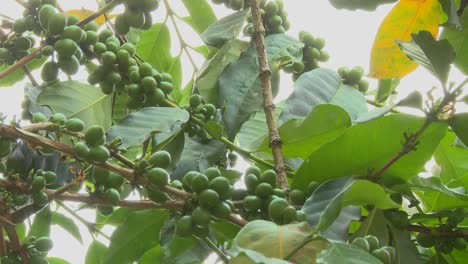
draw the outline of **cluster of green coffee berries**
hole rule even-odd
[[[45,237],[41,237],[37,238],[33,237],[28,238],[28,240],[25,244],[28,251],[29,258],[30,264],[44,264],[49,263],[49,262],[46,257],[47,256],[47,252],[51,250],[53,247],[53,241],[48,237],[43,236]]]
[[[250,7],[250,0],[210,0],[215,4],[224,4],[226,7],[236,11],[239,10]]]
[[[369,83],[367,80],[363,79],[364,74],[364,70],[361,66],[357,66],[350,69],[346,67],[341,67],[338,69],[338,73],[339,73],[343,81],[343,83],[352,86],[356,87],[360,92],[366,93],[368,89],[369,85]]]
[[[98,163],[102,163],[107,161],[110,157],[110,153],[107,147],[104,146],[106,139],[104,128],[100,126],[94,125],[88,128],[85,132],[84,137],[84,142],[82,141],[76,143],[73,148],[77,157],[84,159],[90,160]]]
[[[371,235],[368,235],[364,237],[357,237],[350,243],[364,250],[369,252],[385,264],[395,263],[396,259],[396,252],[394,247],[388,246],[384,246],[380,245],[379,239],[375,236]]]
[[[117,15],[115,22],[115,29],[118,34],[124,35],[128,33],[131,28],[148,29],[152,26],[153,22],[152,17],[150,12],[157,9],[159,5],[159,0],[144,0],[140,1],[130,0],[124,0],[125,9],[124,13]]]
[[[48,121],[55,124],[59,125],[61,129],[62,128],[65,129],[71,132],[79,132],[83,131],[85,126],[84,122],[80,119],[76,118],[72,118],[68,119],[67,118],[64,114],[60,113],[56,113],[49,117],[48,119],[43,113],[37,112],[39,113],[34,114],[32,118],[32,123],[43,123]]]
[[[216,107],[212,104],[206,104],[201,96],[197,94],[195,94],[190,97],[189,102],[189,106],[186,107],[186,110],[190,112],[193,117],[203,122],[206,122],[213,119],[216,115]],[[188,134],[190,137],[197,136],[203,139],[207,137],[207,133],[203,128],[196,124],[192,122],[190,122],[187,128]]]
[[[183,237],[193,235],[199,238],[205,238],[209,233],[209,226],[210,222],[228,218],[231,213],[235,209],[231,199],[233,187],[228,179],[224,177],[219,169],[214,167],[209,167],[203,174],[196,171],[191,171],[184,175],[182,179],[182,187],[185,191],[197,194],[193,200],[194,206],[193,210],[179,219],[176,226],[176,231],[178,235]],[[175,186],[174,182],[172,185]]]
[[[302,50],[303,56],[302,61],[294,61],[290,63],[285,65],[283,68],[284,72],[293,73],[293,78],[296,79],[303,73],[319,68],[319,62],[324,62],[328,61],[329,57],[329,53],[324,50],[325,43],[324,39],[319,37],[315,37],[310,33],[302,30],[299,34],[299,39],[304,45]]]
[[[48,198],[47,194],[43,191],[46,186],[52,184],[56,181],[57,177],[57,176],[54,172],[50,171],[46,171],[38,170],[33,176],[31,183],[31,196],[35,205],[40,206],[45,206],[48,202]]]
[[[283,0],[269,0],[265,1],[261,1],[260,6],[260,10],[265,31],[265,35],[278,34],[282,34],[290,29],[290,22],[287,18],[288,14],[284,8]],[[249,36],[253,34],[254,27],[252,21],[252,16],[250,13],[247,19],[248,23],[244,30],[244,34]]]
[[[438,231],[443,231],[447,232],[455,230],[458,225],[464,221],[465,217],[465,210],[462,208],[458,208],[452,211],[445,211],[446,215],[444,217],[440,217],[446,220],[433,232],[429,233],[420,233],[416,236],[416,240],[421,247],[428,248],[434,247],[436,251],[441,252],[445,254],[449,254],[453,249],[461,250],[465,250],[467,247],[467,242],[466,238],[462,237],[456,237],[442,236],[438,235]]]
[[[121,194],[123,190],[123,183],[126,181],[123,177],[113,172],[111,172],[103,168],[97,166],[93,166],[91,173],[92,182],[94,183],[94,188],[93,195],[95,195],[102,198],[112,205],[98,205],[97,208],[98,212],[103,215],[108,215],[112,214],[113,210],[113,206],[117,206],[119,203],[121,198]]]
[[[21,58],[29,54],[29,50],[35,45],[35,40],[33,36],[24,34],[25,35],[20,35],[13,39],[7,39],[0,42],[0,65],[10,65],[14,64],[16,60]]]

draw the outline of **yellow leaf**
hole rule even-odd
[[[383,21],[375,38],[371,53],[370,72],[370,77],[381,79],[400,78],[408,74],[417,68],[417,64],[410,60],[399,48],[395,41],[407,41],[411,40],[411,34],[424,30],[429,31],[435,38],[438,33],[438,25],[442,22],[444,13],[440,5],[439,0],[400,0]]]
[[[83,20],[88,17],[95,13],[96,12],[88,9],[83,8],[81,9],[74,9],[66,11],[66,14],[69,15],[74,15],[80,18],[80,20]],[[102,15],[93,20],[95,21],[100,25],[104,24],[106,21],[104,15]],[[115,17],[115,15],[107,15],[109,19],[111,19]]]

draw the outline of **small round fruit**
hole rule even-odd
[[[53,114],[50,118],[50,122],[60,124],[64,124],[66,121],[67,120],[64,114],[60,113],[57,113]]]
[[[352,242],[352,244],[364,250],[369,252],[371,249],[371,248],[368,241],[362,237],[356,237]]]
[[[267,170],[265,171],[264,171],[260,178],[260,182],[267,183],[274,187],[276,186],[276,179],[277,175],[275,171],[273,170]]]
[[[39,22],[43,29],[47,29],[49,20],[57,11],[55,7],[51,5],[47,4],[43,5],[42,5],[38,12],[38,16]]]
[[[266,4],[264,9],[266,14],[269,16],[273,16],[279,13],[279,8],[276,2],[274,1],[268,1]]]
[[[305,66],[303,62],[299,61],[294,61],[292,65],[292,69],[294,73],[302,73],[304,70]]]
[[[69,57],[73,56],[76,52],[78,48],[77,44],[72,40],[70,39],[60,39],[54,44],[54,48],[58,54],[62,57]]]
[[[208,211],[200,207],[197,207],[192,213],[192,220],[195,225],[202,226],[208,226],[211,220],[211,213]]]
[[[35,123],[41,123],[46,122],[47,118],[43,113],[38,112],[33,115],[32,122]]]
[[[65,73],[68,75],[73,75],[77,73],[79,69],[80,65],[79,60],[74,56],[70,56],[72,57],[60,57],[58,61],[59,68]]]
[[[59,68],[58,64],[52,61],[49,61],[44,64],[42,68],[41,75],[42,80],[47,83],[53,82],[56,80],[57,80],[59,72]]]
[[[379,239],[375,236],[371,235],[368,235],[363,238],[368,242],[370,247],[370,251],[377,249],[381,247]]]
[[[193,108],[197,108],[202,102],[202,98],[201,96],[197,94],[193,94],[190,98],[189,101],[190,107]]]
[[[106,65],[112,65],[116,63],[117,58],[115,53],[110,51],[106,51],[102,56],[101,59],[103,64]]]
[[[161,187],[162,187],[166,186],[169,180],[169,175],[167,171],[161,168],[154,168],[152,169],[146,173],[145,172],[145,177],[148,178],[149,181],[156,186]]]
[[[262,173],[259,167],[255,166],[251,166],[245,171],[245,175],[253,174],[258,178],[260,178],[262,174]]]
[[[31,187],[32,191],[34,192],[38,192],[44,189],[46,185],[46,181],[44,177],[42,176],[36,176],[33,180]]]
[[[307,195],[309,196],[319,187],[320,183],[316,182],[310,182],[307,188]]]
[[[103,127],[95,125],[93,125],[86,130],[85,135],[85,140],[88,145],[92,146],[102,144],[104,140],[103,139],[105,135],[105,133]]]
[[[159,88],[167,94],[171,93],[173,89],[173,87],[172,83],[163,81],[164,82],[162,82],[158,84],[158,88]]]
[[[185,215],[178,220],[176,226],[176,234],[181,237],[186,237],[191,235],[192,233],[193,225],[192,220],[192,216],[186,215]]]
[[[423,233],[419,233],[416,237],[417,242],[418,242],[421,247],[428,248],[433,247],[435,243],[435,239],[431,234]]]
[[[80,18],[79,17],[74,15],[71,15],[67,17],[67,26],[74,25],[78,24],[80,22]]]
[[[392,263],[391,253],[384,249],[376,249],[371,252],[372,254],[385,264],[389,264]]]
[[[467,240],[466,242],[465,238],[461,237],[457,237],[454,241],[454,248],[458,250],[465,250],[467,247]]]
[[[244,182],[246,186],[248,191],[253,193],[255,190],[255,189],[259,183],[259,180],[257,176],[253,174],[249,174],[244,177]]]
[[[362,77],[363,77],[364,73],[364,71],[362,67],[354,67],[354,68],[350,70],[347,76],[347,81],[351,83],[352,84],[357,84]]]
[[[292,222],[297,221],[297,212],[295,208],[291,206],[289,206],[284,209],[283,208],[282,215],[282,224],[288,224]]]
[[[34,192],[32,196],[34,204],[38,206],[42,207],[48,204],[48,196],[45,192],[41,191],[37,192]]]
[[[299,210],[296,212],[297,216],[297,220],[300,222],[305,222],[307,220],[307,216],[305,212],[301,210]]]
[[[204,175],[206,175],[210,181],[219,176],[221,176],[221,172],[218,168],[214,167],[209,167],[209,168],[205,170]]]
[[[271,202],[268,207],[268,215],[273,221],[277,222],[277,223],[282,221],[283,211],[285,208],[289,206],[289,205],[286,200],[285,200],[281,198],[277,198],[272,201]]]
[[[125,16],[122,14],[116,16],[115,22],[114,24],[116,32],[120,35],[125,35],[130,31],[130,27],[127,22]]]
[[[13,201],[14,205],[18,206],[22,206],[22,205],[26,204],[27,200],[28,199],[26,195],[22,194],[15,194],[13,197]]]
[[[239,201],[244,199],[248,194],[247,190],[243,189],[235,189],[231,192],[232,200],[235,201]]]
[[[321,62],[325,62],[329,60],[330,56],[330,55],[327,51],[323,50],[320,51],[320,57],[319,55],[318,60]]]
[[[105,195],[105,199],[111,203],[112,205],[117,206],[119,204],[120,200],[120,193],[115,189],[111,188],[107,190],[106,191],[104,195]]]
[[[241,10],[244,6],[244,0],[229,0],[229,7],[234,10]]]
[[[72,119],[68,119],[65,123],[65,127],[66,125],[67,130],[74,132],[79,132],[83,131],[85,125],[83,121],[81,119],[75,118],[70,118]]]
[[[130,10],[126,10],[124,14],[123,13],[126,23],[131,27],[138,28],[144,25],[145,21],[145,17],[143,13],[141,12],[137,12]]]
[[[289,197],[291,202],[295,205],[302,205],[304,204],[306,200],[306,196],[305,192],[304,192],[300,190],[292,190],[290,193]]]
[[[92,147],[91,147],[89,151],[88,158],[94,161],[94,162],[101,163],[105,162],[109,159],[110,155],[109,150],[105,147],[101,145],[97,145]]]
[[[217,217],[215,218],[223,219],[228,218],[231,213],[231,208],[229,204],[225,202],[219,202],[212,210],[213,216]]]
[[[37,255],[31,255],[29,261],[30,264],[49,264],[49,262],[45,257],[40,254],[35,254]]]
[[[258,197],[262,198],[266,198],[271,195],[273,194],[273,189],[270,184],[266,183],[260,183],[255,189],[255,193]]]
[[[224,177],[220,176],[219,176],[215,178],[209,183],[209,188],[216,191],[221,197],[225,196],[230,190],[230,183],[228,179]]]
[[[12,28],[12,30],[18,34],[20,34],[26,31],[27,29],[26,25],[26,21],[25,18],[19,18],[13,23]]]
[[[357,83],[359,91],[363,92],[361,93],[366,93],[369,87],[369,82],[367,80],[363,79],[362,79]]]
[[[220,201],[220,198],[217,192],[213,190],[209,189],[206,189],[199,194],[199,198],[198,196],[200,206],[206,209],[209,209],[214,207],[218,205]],[[192,185],[193,187],[193,182]]]
[[[45,252],[50,251],[53,247],[53,241],[48,237],[40,237],[35,240],[34,243],[36,249],[41,252]]]
[[[98,54],[104,54],[107,50],[107,48],[105,44],[101,42],[99,42],[95,44],[93,48],[93,51]]]
[[[171,165],[172,161],[171,156],[169,152],[162,150],[164,151],[158,151],[152,154],[148,160],[150,164],[156,167],[167,169]]]
[[[148,189],[147,195],[148,193],[148,198],[152,201],[156,203],[163,203],[171,199],[167,194],[159,190],[155,189]]]
[[[246,196],[243,200],[243,205],[246,210],[251,211],[256,211],[262,208],[263,204],[262,200],[258,197],[254,195],[248,195],[250,196]]]
[[[80,158],[86,159],[87,158],[89,153],[89,149],[87,145],[83,142],[79,142],[75,144],[73,148],[76,155]]]
[[[80,43],[86,40],[86,33],[83,29],[78,26],[74,25],[72,25],[67,27],[66,27],[61,35],[61,38],[64,39],[69,39],[76,43]]]
[[[100,185],[104,185],[108,182],[110,174],[110,173],[111,172],[106,169],[96,166],[93,167],[92,176],[93,180],[95,184]]]
[[[113,212],[114,211],[112,206],[100,205],[98,205],[97,207],[97,211],[100,212],[98,213],[104,216],[108,216],[112,214]]]
[[[152,65],[146,62],[141,64],[139,69],[141,77],[152,76],[153,72],[153,68]]]
[[[112,171],[109,175],[109,179],[107,181],[107,185],[109,188],[120,189],[125,180],[122,176],[113,172]]]
[[[55,13],[49,18],[48,25],[48,33],[53,36],[61,34],[64,30],[64,29],[67,24],[67,18],[65,14],[63,13]]]
[[[313,46],[318,49],[321,50],[325,45],[325,40],[322,38],[315,38],[313,42],[312,41],[312,46]]]
[[[51,171],[47,171],[43,173],[43,177],[45,178],[46,184],[52,184],[56,181],[57,177],[56,173],[55,173]]]
[[[209,185],[209,180],[205,175],[201,174],[197,175],[193,178],[191,185],[192,190],[196,193],[200,193],[205,190],[208,189]]]
[[[98,33],[94,31],[86,31],[86,37],[85,44],[89,45],[93,45],[97,44],[98,40]]]
[[[17,51],[26,51],[30,49],[32,45],[32,44],[29,38],[25,37],[19,37],[15,40],[14,44]]]

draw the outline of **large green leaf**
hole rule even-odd
[[[382,245],[388,245],[390,239],[388,226],[385,224],[381,224],[386,222],[386,219],[382,210],[375,208],[369,212],[366,218],[361,224],[358,230],[351,236],[350,240],[351,240],[357,237],[363,237],[368,235],[372,235],[377,237]]]
[[[0,80],[0,87],[9,87],[22,80],[25,78],[25,74],[22,68],[20,67],[12,73],[10,74],[6,77]],[[42,57],[42,58],[33,60],[27,64],[26,65],[29,69],[30,70],[34,70],[39,68],[44,64],[47,59],[46,57]],[[0,72],[2,72],[11,66],[7,65],[2,65],[4,66],[0,66]]]
[[[129,216],[125,222],[114,231],[111,238],[111,242],[107,251],[103,259],[102,264],[126,264],[138,260],[145,252],[159,243],[159,232],[165,222],[169,217],[169,213],[164,210],[146,210],[136,212]]]
[[[236,38],[241,31],[244,24],[247,18],[247,14],[249,13],[249,8],[229,15],[220,19],[214,23],[209,26],[201,35],[202,40],[208,45],[216,47],[221,47],[224,43],[228,41]]]
[[[294,91],[286,101],[286,105],[284,110],[280,117],[280,123],[283,123],[289,119],[299,117],[305,117],[315,105],[327,103],[338,105],[345,109],[354,121],[360,113],[367,112],[367,106],[365,97],[355,88],[347,85],[343,85],[340,75],[335,71],[324,68],[319,68],[305,73],[300,76],[295,83]]]
[[[182,69],[180,59],[179,57],[173,57],[171,53],[171,34],[166,24],[160,23],[155,24],[148,30],[143,31],[140,36],[140,40],[136,44],[136,50],[138,54],[144,61],[149,63],[159,71],[162,72],[167,72],[171,74],[173,78],[174,89],[181,89]]]
[[[107,247],[103,244],[97,240],[93,240],[91,244],[89,245],[85,258],[85,264],[101,264],[105,254],[107,250]]]
[[[74,81],[64,81],[44,89],[38,97],[37,102],[40,105],[47,105],[56,113],[62,113],[68,118],[78,118],[84,121],[87,126],[94,125],[100,125],[108,129],[111,125],[111,113],[112,97],[108,95],[103,94],[99,88],[87,84]]]
[[[347,206],[342,209],[339,215],[336,219],[331,225],[328,229],[321,233],[322,236],[328,239],[339,241],[348,241],[349,237],[350,227],[353,221],[357,221],[361,219],[361,208],[357,206]]]
[[[437,193],[442,194],[456,198],[460,200],[468,201],[468,195],[466,192],[464,187],[459,187],[451,188],[442,183],[441,179],[438,177],[420,177],[418,176],[413,178],[409,182],[409,187],[413,190],[425,191],[429,190],[439,192]]]
[[[222,220],[218,222],[214,222],[210,224],[210,228],[215,238],[218,243],[223,244],[230,241],[234,239],[241,228],[237,225],[225,220]]]
[[[231,63],[222,74],[219,79],[219,93],[218,104],[221,106],[225,105],[225,110],[223,116],[224,123],[228,137],[232,139],[239,130],[242,124],[255,112],[260,109],[263,101],[261,83],[258,77],[258,64],[256,48],[251,46],[247,51],[242,54],[238,61]],[[267,50],[269,63],[273,73],[277,71],[277,64],[284,59],[290,60],[291,58],[299,61],[302,57],[302,48],[303,44],[297,40],[284,34],[268,35],[265,43]],[[278,87],[273,87],[273,93],[276,94]]]
[[[51,227],[51,219],[52,215],[51,213],[50,206],[48,205],[39,211],[35,216],[32,224],[30,230],[29,228],[28,237],[32,237],[33,236],[37,238],[40,237],[44,236],[48,236],[50,235]]]
[[[394,227],[391,223],[387,223],[389,227],[392,239],[392,245],[396,250],[396,258],[393,263],[398,264],[407,264],[405,263],[417,264],[428,263],[423,259],[422,259],[420,254],[415,244],[412,240],[410,231],[403,229],[404,230]]]
[[[338,263],[355,264],[380,264],[382,263],[379,259],[375,257],[369,252],[351,244],[342,243],[338,242],[333,242],[329,248],[323,251],[319,254],[315,263],[322,264]]]
[[[345,9],[354,10],[358,9],[370,11],[374,11],[379,5],[391,3],[398,1],[399,0],[329,0],[334,7],[340,9]]]
[[[172,128],[176,123],[180,122],[184,123],[188,121],[189,117],[189,113],[184,109],[164,107],[147,107],[131,114],[126,117],[117,124],[110,128],[106,135],[109,142],[118,137],[122,137],[122,147],[126,148],[138,145],[142,143],[154,133],[171,132]],[[178,131],[174,131],[175,134]]]
[[[390,208],[397,208],[400,206],[391,200],[380,185],[366,180],[357,180],[351,177],[344,177],[339,179],[333,180],[320,185],[306,201],[302,209],[307,215],[307,222],[320,231],[327,230],[335,221],[344,207],[351,205],[363,206],[368,205],[373,205],[379,208],[387,209]]]
[[[197,33],[201,33],[209,26],[217,20],[216,16],[207,0],[182,0],[183,3],[190,15],[190,17],[183,19],[190,24],[194,29]]]
[[[148,264],[159,263],[160,260],[164,252],[163,248],[159,245],[157,245],[157,246],[145,252],[141,258],[138,262],[140,264]]]
[[[199,171],[203,171],[215,164],[222,157],[224,157],[225,145],[217,140],[203,140],[196,137],[191,138],[185,135],[185,145],[182,154],[174,172],[172,173],[171,178],[172,180],[179,179],[179,180],[189,171],[194,170]]]
[[[345,110],[339,106],[327,104],[324,104],[315,106],[305,118],[296,118],[288,120],[280,126],[278,130],[283,144],[283,154],[290,158],[294,157],[305,158],[324,144],[334,139],[343,134],[346,129],[351,126],[351,119]],[[258,142],[261,143],[256,147],[250,147],[258,151],[270,152],[268,135],[264,135]]]
[[[468,145],[468,113],[459,113],[461,114],[457,114],[452,118],[449,121],[450,126],[460,140],[466,145]]]
[[[351,127],[340,137],[335,140],[324,145],[308,157],[299,169],[292,185],[295,188],[305,189],[308,183],[312,181],[322,182],[348,175],[367,175],[370,169],[379,169],[400,151],[402,147],[401,143],[404,133],[415,133],[425,122],[425,118],[402,114],[384,116],[384,117]],[[407,180],[419,173],[430,158],[447,131],[447,124],[440,122],[430,124],[421,137],[417,149],[405,155],[386,170],[382,176],[385,181],[396,178]]]
[[[61,258],[53,257],[49,257],[47,258],[50,264],[69,264],[71,263]]]
[[[78,227],[74,221],[68,217],[60,213],[56,212],[51,212],[52,216],[51,217],[51,224],[53,225],[57,225],[59,226],[69,233],[75,238],[82,243],[82,237],[80,231]]]
[[[421,31],[416,34],[412,34],[412,41],[406,42],[398,42],[399,45],[403,52],[405,52],[409,58],[427,69],[440,80],[443,85],[447,82],[451,64],[455,58],[455,51],[447,40],[436,41],[429,31]]]
[[[236,61],[245,50],[249,47],[249,43],[238,39],[234,39],[234,40],[227,42],[211,59],[206,61],[199,71],[196,82],[196,87],[200,94],[204,97],[205,102],[209,103],[216,104],[218,99],[218,80],[220,76],[223,72],[226,67],[232,62]]]
[[[464,11],[461,17],[462,30],[460,30],[455,27],[445,27],[441,34],[440,38],[448,40],[455,50],[456,54],[455,64],[464,74],[468,74],[468,12]]]

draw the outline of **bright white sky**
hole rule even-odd
[[[296,37],[301,30],[308,31],[327,40],[326,49],[331,55],[329,62],[320,65],[335,69],[341,66],[351,66],[362,65],[368,71],[370,52],[375,34],[381,21],[390,10],[392,5],[381,6],[376,12],[369,12],[338,10],[332,7],[327,0],[316,1],[294,0],[285,1],[285,7],[288,12],[292,27],[289,33]],[[87,246],[91,239],[89,234],[82,225],[78,223],[82,229],[82,234],[85,242],[83,246],[69,235],[58,228],[54,228],[52,232],[52,238],[56,243],[49,255],[63,258],[74,264],[84,263],[84,257]],[[11,116],[20,114],[20,103],[23,97],[23,89],[24,81],[12,87],[0,87],[0,111]],[[427,91],[437,82],[434,77],[424,70],[419,69],[403,79],[398,90],[402,97],[415,89],[422,91]],[[21,16],[23,9],[13,0],[1,0],[1,6],[0,13],[16,18]],[[71,1],[59,0],[60,4],[65,10],[81,8],[97,9],[96,0],[89,0]],[[277,100],[286,98],[291,91],[293,87],[290,77],[282,78],[280,95]],[[196,45],[201,43],[194,33],[183,30],[190,43]],[[187,13],[178,0],[172,0],[174,9],[183,15]],[[215,10],[219,18],[231,12],[223,6],[216,6]],[[81,210],[80,215],[93,222],[94,216],[91,210]],[[459,82],[463,75],[457,71],[453,71],[451,80]],[[163,13],[155,12],[155,19],[164,19]],[[178,45],[174,45],[173,50],[174,55],[178,50]],[[188,62],[186,58],[182,61],[187,68]],[[375,87],[376,82],[371,82],[371,89]],[[203,63],[198,55],[199,66]],[[99,239],[103,242],[107,244],[106,239]],[[39,76],[39,72],[35,72],[34,76]],[[188,74],[185,79],[190,78]]]

